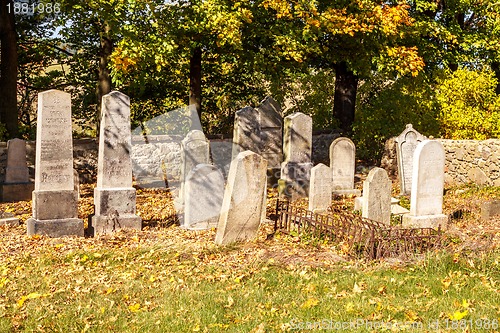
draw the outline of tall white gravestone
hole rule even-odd
[[[355,164],[355,145],[349,138],[339,137],[332,142],[329,149],[330,163],[330,167],[332,171],[333,185],[333,194],[340,195],[360,195],[360,191],[354,188]]]
[[[332,199],[332,174],[331,169],[327,166],[320,163],[312,168],[311,171],[309,194],[308,210],[315,212],[320,213],[326,212],[331,205]]]
[[[0,188],[2,201],[9,202],[27,200],[31,199],[34,188],[34,184],[30,182],[26,154],[26,141],[16,138],[8,141],[7,144],[7,164],[5,172],[5,179],[4,184],[0,184]]]
[[[367,178],[363,184],[362,216],[369,219],[386,224],[390,224],[391,212],[391,192],[392,184],[385,170],[381,168],[375,167],[369,173]]]
[[[418,144],[427,138],[421,134],[412,127],[412,124],[407,124],[405,129],[396,139],[396,148],[398,168],[398,176],[400,184],[401,195],[409,195],[411,192],[412,186],[413,160],[414,152]]]
[[[142,219],[136,215],[136,190],[132,186],[131,138],[130,117],[130,100],[128,96],[116,90],[102,97],[102,115],[100,128],[97,183],[94,194],[95,215],[91,217],[91,224],[95,234],[111,233],[123,228],[130,228],[140,230],[142,226]]]
[[[32,204],[33,216],[27,220],[27,231],[28,235],[40,234],[52,237],[58,237],[70,235],[84,236],[84,225],[82,220],[78,218],[77,199],[77,192],[74,188],[73,152],[71,110],[71,99],[70,94],[56,90],[50,90],[38,94],[37,138],[36,143],[35,174],[35,188],[32,195],[33,200]]]
[[[247,240],[255,237],[262,219],[265,207],[263,199],[267,182],[266,176],[267,162],[262,156],[249,151],[246,151],[241,153],[232,161],[224,194],[223,202],[215,240],[216,244],[226,244],[242,240]]]
[[[413,163],[413,173],[411,197],[410,208],[410,214],[403,216],[403,225],[409,227],[417,227],[421,228],[425,227],[436,228],[440,227],[445,228],[448,221],[448,217],[442,213],[444,182],[445,152],[441,143],[433,140],[425,140],[418,144],[414,154]]]

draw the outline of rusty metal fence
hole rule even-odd
[[[278,201],[276,207],[275,230],[300,236],[306,234],[328,239],[339,245],[349,254],[357,256],[361,255],[373,259],[411,253],[420,253],[440,246],[442,233],[440,229],[436,230],[431,228],[404,228],[388,225],[364,218],[359,215],[343,210],[334,208],[323,214],[314,213],[285,201]]]

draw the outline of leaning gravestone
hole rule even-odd
[[[355,145],[350,139],[343,137],[339,137],[332,142],[329,149],[330,157],[330,167],[332,171],[333,183],[333,194],[340,195],[350,195],[348,194],[360,195],[360,191],[354,188],[355,164]]]
[[[425,140],[418,144],[414,154],[413,176],[410,206],[410,214],[403,215],[403,225],[410,227],[417,227],[421,228],[426,227],[436,228],[441,227],[446,227],[448,216],[442,214],[444,179],[445,153],[443,146],[440,142],[433,140]]]
[[[185,185],[185,209],[183,221],[183,227],[187,229],[198,230],[209,229],[217,226],[219,219],[224,193],[224,177],[220,170],[215,166],[208,164],[198,164],[189,174],[186,178]]]
[[[34,188],[34,184],[30,182],[26,156],[26,141],[16,138],[15,139],[9,140],[7,144],[7,164],[5,174],[5,182],[0,186],[2,201],[7,202],[29,200],[32,196],[32,192]]]
[[[418,144],[427,138],[421,134],[414,129],[413,130],[412,124],[407,124],[405,129],[396,139],[396,148],[398,168],[398,176],[400,184],[401,195],[407,195],[411,194],[412,184],[413,160],[414,152]]]
[[[70,94],[56,90],[50,90],[38,94],[38,107],[35,167],[35,188],[32,195],[32,203],[33,217],[27,220],[27,231],[28,235],[40,234],[52,237],[59,237],[69,235],[84,236],[84,225],[82,220],[78,218],[77,199],[77,193],[74,189],[73,154],[71,111],[71,99]]]
[[[210,145],[202,130],[191,130],[181,142],[181,179],[180,202],[182,205],[184,198],[184,186],[187,175],[199,164],[210,164]]]
[[[261,156],[250,151],[246,151],[241,153],[232,161],[224,194],[223,202],[215,240],[216,244],[226,244],[242,240],[252,239],[256,236],[263,215],[262,210],[266,208],[263,204],[263,197],[265,192],[267,180],[266,179],[267,161]]]
[[[363,184],[362,216],[371,220],[387,224],[390,224],[391,212],[391,190],[392,184],[385,170],[381,168],[375,167],[369,173],[367,178]]]
[[[309,197],[308,210],[314,212],[321,213],[326,212],[331,205],[332,199],[332,174],[331,169],[327,166],[320,163],[312,168],[311,171],[309,193]]]
[[[128,96],[116,90],[102,97],[102,115],[100,127],[97,183],[94,193],[95,214],[90,220],[95,235],[109,233],[125,228],[130,228],[140,230],[142,226],[142,219],[136,215],[136,190],[132,186],[132,166],[130,154],[131,150],[130,105],[130,100]]]
[[[284,135],[283,139],[284,155],[284,161],[281,166],[280,194],[285,195],[293,200],[297,199],[301,197],[306,197],[309,187],[310,172],[312,167],[311,159],[312,147],[312,118],[302,113],[298,112],[286,117],[284,123]]]

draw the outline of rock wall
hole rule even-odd
[[[444,147],[446,155],[445,168],[445,181],[446,185],[461,184],[472,182],[481,185],[485,185],[500,186],[500,139],[492,139],[480,141],[476,140],[458,140],[436,139],[442,143]],[[393,137],[386,142],[384,154],[380,165],[387,170],[389,174],[396,176],[397,172],[396,147]]]

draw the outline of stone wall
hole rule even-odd
[[[179,136],[156,135],[158,136],[149,136],[147,144],[143,138],[134,136],[131,155],[134,168],[134,177],[139,172],[150,177],[155,177],[161,179],[165,176],[167,181],[180,181],[180,143],[183,137]],[[73,144],[74,167],[78,171],[80,183],[92,183],[96,181],[97,171],[98,144],[96,139],[87,138],[85,139],[74,139]],[[229,168],[232,146],[231,139],[210,139],[213,160],[226,176]],[[322,163],[329,165],[329,145],[339,134],[319,134],[313,136],[313,164]],[[27,141],[27,154],[30,177],[34,182],[35,146],[35,141]],[[7,142],[0,142],[0,182],[4,181],[7,153]]]
[[[491,139],[482,141],[474,140],[458,140],[436,139],[442,143],[446,152],[445,171],[445,183],[449,185],[456,184],[462,184],[472,182],[481,185],[487,185],[500,186],[500,139]],[[386,142],[384,154],[380,165],[387,170],[390,175],[397,176],[396,144],[393,137]]]

